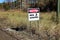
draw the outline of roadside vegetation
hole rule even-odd
[[[31,22],[31,27],[29,22],[28,19],[28,13],[21,11],[9,11],[1,12],[0,10],[0,27],[3,28],[14,28],[19,27],[20,28],[22,26],[27,28],[27,32],[29,29],[33,34],[37,35],[39,35],[39,38],[42,40],[42,39],[45,40],[51,40],[49,39],[54,40],[58,40],[59,39],[60,40],[60,29],[59,31],[60,27],[60,22],[57,26],[56,23],[56,12],[44,12],[46,13],[41,12],[40,14],[39,27],[38,29],[38,25],[37,27],[38,24],[35,22]],[[35,33],[33,33],[33,32],[34,32]],[[36,24],[37,24],[37,25],[36,25]]]

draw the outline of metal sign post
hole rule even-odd
[[[36,28],[37,26],[39,31],[39,8],[28,8],[28,20],[30,23],[30,27],[29,27],[30,29],[32,25],[31,22],[33,22],[33,21],[37,23],[34,23]]]

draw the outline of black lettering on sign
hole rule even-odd
[[[36,15],[37,17],[37,12]]]
[[[39,18],[37,17],[30,17],[30,19],[35,18]]]
[[[34,14],[30,14],[30,16],[34,16]]]

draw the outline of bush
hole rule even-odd
[[[4,3],[3,6],[4,10],[9,10],[10,9],[10,5]]]

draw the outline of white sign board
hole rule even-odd
[[[28,11],[28,20],[30,21],[34,21],[39,20],[39,8],[29,8]]]

